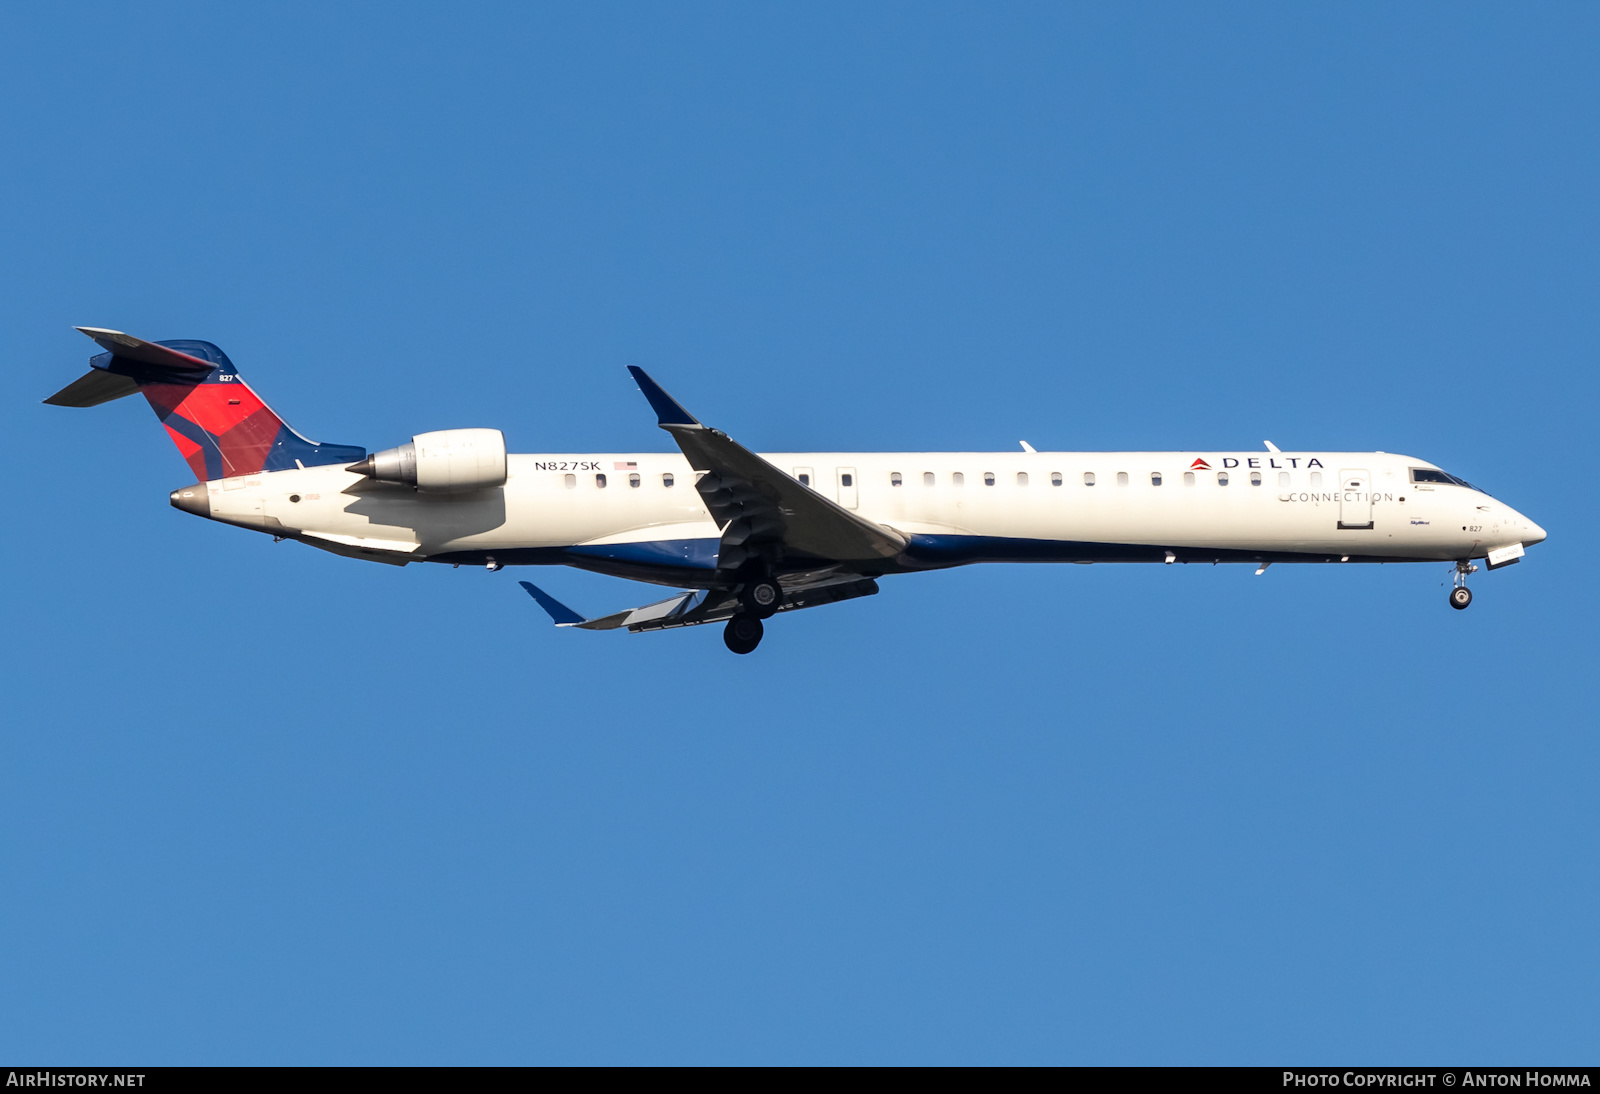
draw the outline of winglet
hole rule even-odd
[[[697,426],[701,423],[657,384],[642,368],[630,365],[628,369],[646,398],[658,416],[658,424],[664,428],[671,426]]]
[[[528,593],[551,617],[557,626],[574,626],[584,623],[585,619],[534,585],[526,581],[518,582]]]

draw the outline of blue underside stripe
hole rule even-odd
[[[1338,552],[1255,551],[1232,549],[975,536],[913,534],[903,555],[873,568],[875,574],[914,572],[987,562],[1002,563],[1161,563],[1170,551],[1177,562],[1201,564],[1279,562],[1328,563],[1347,558],[1350,562],[1419,562],[1431,559],[1400,555],[1343,555]],[[489,559],[507,565],[565,565],[663,584],[705,587],[715,579],[719,540],[704,538],[577,546],[463,551],[428,556],[431,562],[482,564]],[[810,568],[816,563],[796,561],[792,568]]]
[[[564,553],[586,559],[605,560],[636,566],[667,567],[682,569],[715,570],[719,551],[719,539],[691,539],[577,546],[566,549]]]

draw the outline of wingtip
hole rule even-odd
[[[524,580],[518,582],[549,616],[557,626],[574,626],[585,622],[585,618],[570,609],[530,582]]]
[[[658,424],[664,428],[671,426],[697,426],[702,424],[670,395],[640,367],[629,364],[628,370],[658,417]]]

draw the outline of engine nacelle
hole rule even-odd
[[[378,481],[412,486],[422,491],[447,493],[462,492],[503,485],[507,477],[507,458],[503,433],[495,429],[455,429],[416,434],[410,443],[372,454],[363,461],[347,466],[348,470]]]

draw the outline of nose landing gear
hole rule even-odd
[[[1462,610],[1468,607],[1473,599],[1471,591],[1466,587],[1466,579],[1468,575],[1477,571],[1478,567],[1468,561],[1458,561],[1453,574],[1453,587],[1449,595],[1449,603],[1453,609]]]

